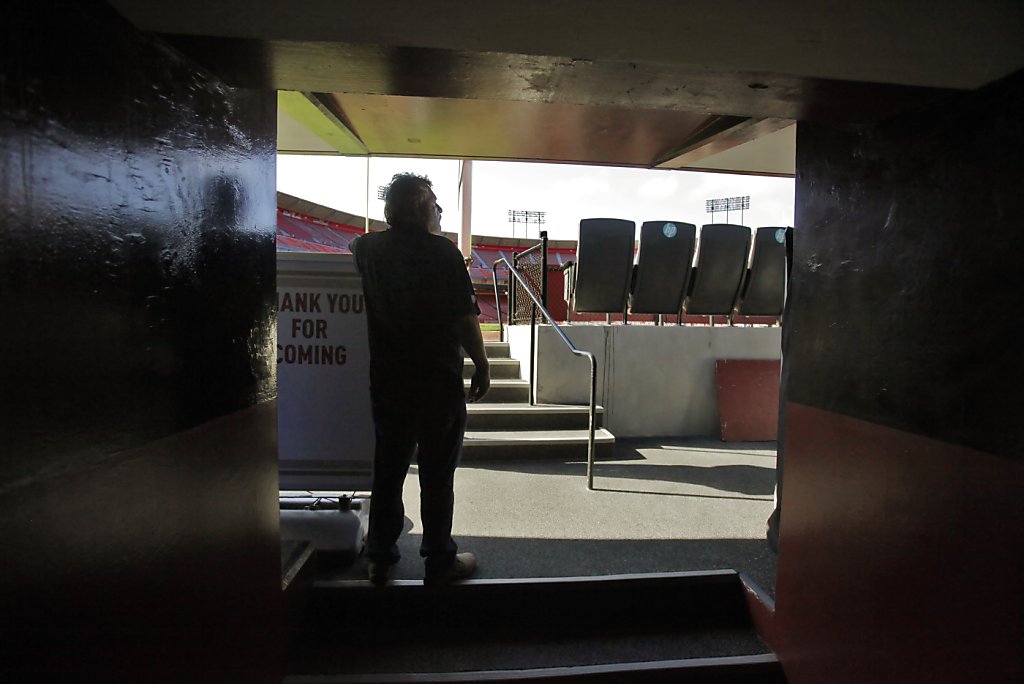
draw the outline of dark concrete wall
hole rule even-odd
[[[1024,609],[1017,584],[1024,573],[1024,511],[1020,503],[1024,485],[1021,345],[1016,312],[1022,224],[1019,211],[1024,135],[1018,116],[1024,108],[1024,74],[975,93],[967,93],[875,125],[847,126],[801,123],[798,127],[795,243],[786,362],[789,367],[784,503],[778,566],[776,644],[790,682],[1004,682],[1024,679]]]
[[[35,668],[76,672],[76,680],[258,681],[275,679],[280,578],[277,512],[275,369],[273,364],[275,257],[274,157],[275,94],[228,89],[99,3],[18,2],[0,9],[0,310],[4,315],[0,396],[3,423],[0,468],[4,658],[0,670]]]

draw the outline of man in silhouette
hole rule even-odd
[[[461,454],[466,421],[466,401],[478,401],[489,389],[489,370],[478,319],[479,312],[463,257],[455,245],[440,234],[441,209],[428,178],[407,173],[395,175],[385,192],[385,217],[390,229],[358,237],[352,244],[366,299],[371,363],[371,394],[376,439],[373,485],[367,541],[370,580],[377,585],[387,583],[390,569],[400,558],[397,542],[404,526],[403,483],[415,452],[421,490],[422,544],[419,552],[425,559],[425,584],[444,584],[470,576],[477,566],[472,553],[459,553],[451,534],[454,501],[453,480]],[[460,345],[472,359],[475,369],[467,398],[462,381],[463,356]]]

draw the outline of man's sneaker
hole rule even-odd
[[[425,586],[437,586],[449,584],[469,577],[476,571],[477,563],[475,555],[469,552],[463,552],[456,555],[452,564],[446,569],[439,572],[429,572],[425,575],[424,582]]]
[[[368,577],[371,583],[377,586],[383,586],[390,580],[390,573],[394,563],[386,561],[378,561],[370,560],[367,567],[368,571]]]

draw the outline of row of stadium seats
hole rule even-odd
[[[576,262],[566,280],[566,294],[572,311],[579,313],[623,314],[629,312],[639,314],[733,315],[779,317],[782,312],[786,283],[786,227],[761,227],[752,232],[749,227],[732,224],[706,224],[699,231],[694,224],[668,221],[649,221],[642,224],[639,247],[634,264],[635,222],[620,219],[598,218],[581,220]]]
[[[695,225],[681,222],[651,221],[642,224],[639,250],[634,252],[635,222],[614,219],[586,219],[580,222],[580,235],[577,250],[559,249],[549,252],[549,270],[569,262],[573,268],[565,274],[566,300],[576,305],[569,310],[582,316],[628,312],[643,317],[684,312],[689,316],[730,316],[734,310],[745,317],[779,317],[785,289],[785,228],[759,228],[752,241],[750,228],[728,224],[708,224],[699,231]],[[277,247],[285,251],[348,252],[348,243],[362,231],[358,228],[320,221],[279,209],[277,219]],[[486,245],[476,245],[470,271],[475,287],[492,288],[491,264],[498,258],[512,259],[512,249]]]

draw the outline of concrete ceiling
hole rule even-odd
[[[559,161],[788,174],[793,172],[793,120],[867,121],[979,86],[1024,68],[1024,4],[1018,0],[963,2],[948,0],[872,0],[813,3],[725,0],[634,0],[630,2],[455,0],[421,3],[330,0],[176,1],[111,0],[111,4],[140,28],[164,34],[172,44],[234,85],[292,91],[282,96],[281,151]]]

